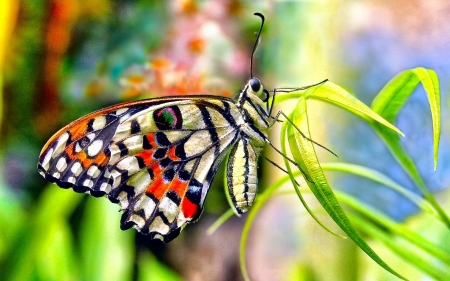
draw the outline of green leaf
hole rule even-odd
[[[375,121],[387,128],[401,135],[404,135],[400,130],[390,123],[352,95],[347,91],[341,87],[329,81],[319,86],[310,88],[304,92],[295,92],[277,96],[277,103],[290,99],[297,99],[301,97],[316,99],[321,100],[336,105],[362,118],[371,124]]]
[[[86,204],[85,212],[80,229],[80,239],[81,265],[84,272],[84,280],[129,280],[132,276],[134,264],[134,235],[133,231],[123,231],[117,226],[120,219],[119,207],[102,198],[95,198],[89,197]]]
[[[162,263],[148,251],[140,251],[137,259],[138,269],[138,276],[137,280],[148,281],[152,281],[167,280],[176,281],[183,279],[170,268]]]
[[[308,205],[304,199],[297,183],[295,179],[294,174],[287,158],[283,158],[287,169],[288,175],[290,178],[295,191],[301,202],[307,211],[316,222],[325,230],[331,234],[345,239],[346,237],[338,234],[332,231],[328,228],[317,218]],[[283,154],[286,155],[286,142],[287,128],[288,122],[284,122],[281,131],[280,141],[282,149]],[[304,176],[309,179],[312,178],[308,175],[308,171],[304,167],[300,166],[302,170]]]
[[[404,196],[421,209],[426,212],[430,214],[434,215],[438,217],[436,212],[432,205],[427,201],[413,192],[395,182],[391,179],[385,175],[375,170],[365,167],[359,165],[344,163],[322,163],[322,169],[325,170],[338,171],[356,175],[366,178],[384,185],[401,194]]]
[[[437,280],[449,280],[450,276],[450,271],[448,270],[442,269],[435,265],[430,262],[429,258],[420,253],[420,254],[415,251],[410,247],[402,241],[398,239],[394,239],[392,235],[390,235],[376,227],[374,224],[366,220],[355,214],[352,214],[352,221],[364,232],[368,234],[378,241],[382,242],[384,244],[393,252],[399,256],[403,259],[422,271],[431,276]]]
[[[407,70],[399,74],[386,84],[374,100],[372,106],[373,110],[377,112],[389,121],[394,122],[401,108],[418,85],[422,83],[427,94],[431,110],[433,127],[434,165],[435,170],[437,166],[439,142],[440,136],[440,103],[439,82],[436,73],[432,70],[421,68],[415,68],[417,69]],[[373,127],[385,143],[394,157],[409,175],[420,189],[427,201],[433,206],[443,222],[450,228],[450,220],[445,211],[441,208],[424,183],[414,163],[401,144],[399,136],[376,123],[372,122]]]
[[[445,264],[450,265],[450,254],[421,236],[407,228],[404,224],[396,222],[376,209],[368,205],[363,203],[351,196],[342,192],[336,192],[337,196],[342,203],[353,208],[362,214],[364,216],[359,216],[361,221],[365,222],[359,225],[359,229],[365,230],[365,225],[371,223],[380,231],[386,232],[391,236],[395,235],[402,238],[419,248],[441,261]],[[415,260],[407,260],[413,265],[420,268],[421,265]],[[427,268],[433,268],[433,262],[429,260]],[[364,231],[371,236],[371,231]],[[391,249],[396,253],[396,249]],[[352,222],[353,220],[353,212],[352,214]],[[423,265],[423,261],[419,262]]]
[[[434,162],[434,170],[436,170],[438,161],[438,153],[440,138],[440,98],[439,81],[436,73],[432,70],[420,67],[414,69],[403,71],[387,83],[374,100],[372,104],[372,109],[383,117],[389,122],[394,123],[399,111],[412,93],[421,82],[428,96],[432,118],[433,134]]]
[[[66,230],[66,225],[62,222],[67,222],[70,215],[83,196],[57,188],[53,185],[49,185],[43,192],[36,206],[31,209],[33,220],[24,220],[17,235],[19,239],[25,237],[30,237],[30,239],[12,241],[10,248],[12,252],[8,254],[11,265],[6,268],[10,274],[8,279],[13,280],[28,280],[40,273],[41,274],[45,273],[39,265],[42,265],[41,260],[44,254],[53,250],[58,241],[64,240],[65,246],[59,245],[59,251],[64,251],[64,253],[59,252],[58,255],[67,257],[66,261],[68,262],[76,260],[72,248],[73,238],[70,232]],[[47,267],[56,266],[65,266],[62,264],[56,265],[48,264],[56,259],[51,259],[47,261]],[[75,274],[75,271],[65,273],[68,275]],[[60,237],[65,234],[68,234],[62,238]]]
[[[288,141],[294,158],[298,165],[302,168],[307,179],[307,184],[320,203],[331,217],[348,236],[369,256],[383,268],[400,278],[405,280],[407,279],[396,272],[387,265],[370,247],[358,233],[352,225],[339,204],[324,175],[317,158],[312,142],[303,137],[293,126],[288,125]],[[292,115],[292,120],[307,138],[310,138],[309,128],[306,105],[306,97],[301,97]],[[390,126],[394,129],[396,127]],[[322,86],[316,88],[321,88]]]

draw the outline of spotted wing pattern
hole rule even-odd
[[[175,238],[186,224],[194,221],[200,216],[205,198],[212,180],[221,162],[229,149],[239,138],[239,127],[244,121],[238,109],[232,100],[223,97],[179,97],[147,100],[116,105],[87,115],[69,124],[54,135],[43,148],[39,159],[38,170],[48,180],[64,188],[71,188],[77,192],[85,192],[97,197],[106,196],[114,203],[119,203],[122,209],[121,228],[126,229],[133,227],[142,233],[167,242]]]

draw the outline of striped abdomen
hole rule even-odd
[[[227,165],[227,183],[230,196],[238,213],[245,213],[252,204],[255,198],[257,190],[257,162],[259,151],[257,151],[252,147],[247,139],[243,137],[238,140],[230,152],[229,159]]]

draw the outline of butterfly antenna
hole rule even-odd
[[[252,51],[250,63],[250,78],[253,78],[252,70],[253,68],[253,63],[254,55],[259,44],[262,30],[264,24],[265,18],[261,13],[255,13],[253,14],[261,18],[262,21],[261,24],[259,31],[258,31],[256,40]]]

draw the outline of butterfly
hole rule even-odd
[[[111,202],[119,204],[123,213],[120,226],[122,230],[133,228],[153,238],[168,242],[177,237],[184,226],[197,220],[201,214],[208,190],[223,159],[229,155],[226,167],[226,175],[229,194],[237,213],[245,213],[254,202],[257,191],[257,161],[265,144],[270,143],[267,133],[276,120],[271,114],[274,103],[269,104],[269,91],[265,89],[260,80],[252,76],[236,99],[216,96],[180,96],[157,98],[123,103],[105,108],[89,114],[69,124],[53,135],[43,148],[39,157],[38,170],[43,177],[63,188],[72,188],[75,192],[88,193],[95,197],[106,196]],[[255,51],[264,22],[263,14],[255,13],[263,19],[253,51]]]

